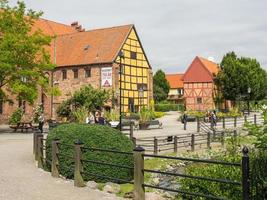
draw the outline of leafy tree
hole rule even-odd
[[[57,110],[57,114],[62,117],[71,117],[71,112],[80,108],[84,108],[88,111],[95,111],[100,108],[104,106],[105,103],[109,100],[111,95],[109,91],[105,90],[95,89],[90,85],[83,87],[78,91],[75,92],[71,98],[65,101],[59,106]]]
[[[216,82],[221,90],[225,99],[234,101],[239,100],[261,100],[267,96],[267,74],[265,70],[261,68],[260,64],[256,59],[248,58],[244,57],[238,58],[234,52],[230,52],[225,55],[222,60],[221,65],[221,70],[217,76]],[[250,88],[252,92],[248,93],[248,88]]]
[[[168,82],[165,76],[165,74],[162,70],[158,70],[153,77],[153,86],[154,98],[156,102],[159,102],[167,99],[170,87]]]
[[[16,95],[18,99],[22,99],[32,103],[37,98],[38,92],[37,87],[41,86],[44,90],[48,90],[49,84],[48,78],[45,76],[45,72],[53,69],[53,66],[50,61],[50,57],[47,48],[50,44],[52,38],[43,34],[40,30],[34,31],[32,29],[34,23],[42,14],[42,12],[36,12],[32,10],[26,10],[26,5],[22,2],[18,2],[16,7],[10,7],[7,0],[0,0],[0,53],[0,98],[6,100],[10,99],[10,95]]]

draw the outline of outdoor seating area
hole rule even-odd
[[[38,125],[37,124],[33,124],[30,120],[29,122],[20,122],[15,125],[10,125],[9,127],[15,131],[13,132],[18,132],[16,131],[21,130],[21,132],[28,132],[29,128],[30,129],[33,131],[37,129],[38,129]]]

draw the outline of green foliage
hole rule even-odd
[[[184,109],[184,105],[180,104],[173,104],[167,103],[169,104],[163,103],[165,104],[161,103],[158,103],[160,104],[155,104],[155,111],[163,112],[174,111],[183,111]]]
[[[40,30],[34,31],[32,28],[35,22],[43,14],[40,12],[35,12],[31,10],[27,11],[24,2],[19,1],[15,7],[11,7],[8,5],[8,1],[0,0],[0,31],[1,35],[0,48],[0,94],[7,99],[9,99],[9,95],[16,95],[20,99],[33,103],[37,97],[38,91],[37,87],[41,86],[45,91],[49,91],[49,82],[45,73],[54,68],[50,61],[50,55],[46,48],[50,45],[51,37],[43,34]],[[8,88],[9,93],[5,92],[8,90],[3,90],[3,87]]]
[[[260,100],[266,97],[267,93],[267,74],[265,70],[261,68],[260,64],[256,59],[246,58],[244,57],[238,58],[234,52],[230,52],[225,55],[221,63],[221,70],[217,76],[216,81],[217,85],[222,91],[223,95],[225,99],[234,101],[239,100]],[[248,93],[248,88],[251,88],[251,94]]]
[[[153,118],[160,118],[164,116],[166,114],[163,112],[153,112]]]
[[[105,112],[105,117],[107,121],[118,121],[120,117],[119,111],[115,109],[113,109],[109,112]]]
[[[218,197],[224,197],[233,200],[237,200],[241,199],[242,190],[240,186],[236,186],[229,184],[212,182],[208,181],[199,180],[195,179],[184,178],[178,180],[181,184],[181,189],[187,191],[194,192],[202,194],[211,195]],[[239,167],[219,165],[215,164],[201,164],[191,164],[186,167],[185,173],[189,175],[220,179],[225,179],[234,181],[241,182],[241,170]],[[211,159],[219,160],[224,161],[241,163],[241,158],[239,145],[237,140],[233,138],[228,141],[228,151],[219,153]],[[193,198],[197,200],[201,200],[204,198],[198,197]]]
[[[72,112],[73,118],[74,116],[74,121],[80,123],[85,123],[86,117],[88,116],[88,112],[86,108],[85,107],[81,107]]]
[[[72,145],[75,141],[79,140],[83,142],[85,147],[89,147],[115,150],[127,152],[132,152],[133,148],[133,145],[129,138],[116,129],[111,128],[107,126],[80,124],[70,123],[72,124],[67,124],[61,125],[55,128],[48,134],[47,141],[47,158],[51,161],[51,145],[52,139],[59,138],[61,143],[60,147],[59,164],[60,173],[65,177],[73,179],[73,171],[68,169],[73,169],[73,160],[68,157],[73,155],[73,149],[68,146],[64,146],[64,144],[68,144]],[[133,167],[133,156],[99,151],[94,151],[86,150],[83,154],[83,159],[97,161],[122,165]],[[132,172],[127,169],[120,169],[113,167],[91,163],[84,162],[84,171],[89,172],[95,174],[102,175],[125,180],[132,180],[133,176]],[[91,180],[102,182],[106,182],[107,180],[99,178],[95,176],[91,176],[85,173],[84,172],[83,176],[86,181]]]
[[[56,111],[58,116],[61,117],[67,117],[69,119],[71,115],[71,101],[69,100],[65,100],[67,101],[63,101],[58,107]]]
[[[139,114],[140,114],[140,118],[139,122],[141,123],[145,123],[152,119],[152,112],[149,108],[145,107],[142,107]]]
[[[86,112],[93,112],[101,108],[110,98],[110,92],[106,90],[99,89],[95,89],[90,85],[88,85],[83,87],[79,90],[75,92],[73,96],[69,99],[65,101],[58,107],[57,112],[58,116],[63,117],[68,117],[66,118],[70,119],[73,117],[71,113],[77,109],[83,107],[88,111]]]
[[[217,112],[216,114],[218,118],[225,117],[240,117],[244,114],[236,107],[232,108],[229,110],[230,111],[225,113],[221,112]]]
[[[23,114],[23,110],[20,108],[19,108],[15,110],[12,114],[9,120],[9,124],[11,124],[11,125],[19,123],[21,121]]]
[[[167,99],[170,87],[168,82],[165,76],[165,74],[162,70],[158,70],[153,77],[153,90],[154,100],[157,102],[163,101],[163,100]]]
[[[204,117],[206,114],[207,113],[203,111],[199,111],[189,110],[190,111],[186,111],[186,114],[189,116],[200,117]]]

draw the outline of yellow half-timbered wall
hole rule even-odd
[[[150,80],[149,75],[150,77],[150,67],[143,50],[140,42],[134,29],[132,29],[127,39],[122,48],[122,52],[124,53],[124,59],[122,59],[122,81],[121,85],[122,95],[122,112],[135,112],[139,111],[142,106],[147,106],[149,103],[150,90],[151,90],[149,82]],[[116,61],[119,65],[120,61],[120,57],[117,57]],[[139,88],[143,88],[143,92],[139,92],[142,90]]]

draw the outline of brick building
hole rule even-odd
[[[175,103],[183,103],[184,86],[183,79],[183,74],[166,74],[166,78],[170,86],[170,89],[168,95],[168,100]]]
[[[206,110],[215,109],[215,102],[214,100],[218,92],[215,85],[214,80],[215,77],[219,71],[219,66],[215,63],[209,60],[197,56],[193,61],[186,71],[183,77],[184,85],[184,90],[185,106],[187,110]]]
[[[35,105],[42,103],[44,106],[46,119],[52,118],[56,118],[56,107],[77,90],[83,86],[90,84],[96,88],[114,89],[116,95],[118,106],[119,104],[119,71],[120,55],[122,51],[124,56],[121,60],[122,64],[122,83],[121,87],[122,93],[122,112],[138,111],[141,106],[149,104],[153,97],[153,93],[152,89],[153,83],[152,70],[134,26],[135,25],[127,25],[86,31],[76,22],[71,24],[70,26],[42,19],[40,19],[34,25],[33,30],[41,29],[45,34],[57,36],[52,40],[50,50],[51,61],[58,66],[51,72],[47,73],[51,86],[60,88],[61,96],[57,97],[49,96],[40,89],[40,93]],[[26,114],[31,115],[33,107],[24,102],[18,102],[14,101],[14,105],[6,103],[1,105],[0,121],[5,122],[14,110],[21,106],[25,109]]]

